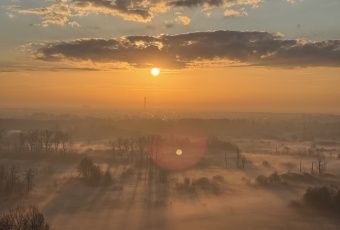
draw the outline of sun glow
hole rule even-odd
[[[160,72],[160,69],[158,68],[152,68],[151,72],[153,76],[158,76]]]

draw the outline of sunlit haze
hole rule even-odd
[[[120,5],[114,1],[75,1],[16,1],[4,0],[0,9],[1,43],[0,64],[0,104],[1,108],[14,107],[77,107],[84,106],[114,108],[128,107],[143,108],[143,99],[146,95],[149,108],[162,108],[181,109],[185,108],[216,109],[229,111],[294,112],[340,113],[339,43],[340,33],[338,24],[340,5],[338,0],[272,1],[206,1],[139,1],[125,2]],[[162,70],[161,77],[150,78],[150,70],[155,66]],[[156,77],[158,71],[154,68],[151,73]],[[315,17],[316,10],[320,17]]]
[[[0,230],[14,229],[71,230],[288,230],[340,230],[340,0],[1,0],[0,11]]]

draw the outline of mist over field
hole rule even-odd
[[[191,230],[340,230],[340,225],[340,4],[338,0],[72,0],[1,0],[0,9],[0,230]]]
[[[53,112],[33,113],[29,111],[17,113],[3,111],[0,120],[0,228],[5,229],[18,215],[28,219],[27,223],[41,224],[42,216],[45,229],[155,229],[314,229],[340,229],[340,115],[322,114],[236,113],[208,112],[204,113],[186,112],[172,113],[149,111],[141,111],[134,113],[130,111],[107,115],[77,113],[59,114]]]

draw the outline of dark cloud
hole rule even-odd
[[[223,7],[221,8],[229,7],[237,5],[245,5],[258,6],[259,3],[263,1],[264,0],[172,0],[168,1],[168,6],[181,7],[187,8],[198,7],[206,8],[217,7]]]
[[[25,14],[33,14],[40,15],[44,20],[42,24],[45,26],[52,24],[66,25],[70,16],[86,16],[92,13],[104,13],[123,18],[125,20],[129,20],[141,22],[149,22],[158,14],[166,12],[170,9],[187,8],[191,8],[198,7],[203,9],[212,8],[230,8],[236,6],[248,5],[255,7],[264,0],[58,0],[53,2],[50,6],[42,8],[25,8],[18,6],[8,6],[9,11]]]
[[[170,6],[183,7],[192,7],[203,6],[218,7],[224,5],[225,1],[223,0],[174,0],[176,1],[171,1],[168,3]],[[233,0],[230,0],[226,2],[233,2]]]
[[[143,0],[117,0],[113,1],[109,0],[73,0],[75,9],[82,9],[90,11],[99,11],[109,13],[120,16],[128,20],[145,21],[149,21],[153,17],[152,13],[150,9],[150,5],[147,1]]]
[[[151,65],[155,65],[165,68],[184,68],[188,66],[195,66],[195,62],[200,61],[214,62],[216,60],[220,62],[224,60],[226,64],[231,61],[235,63],[252,65],[267,66],[297,67],[318,66],[340,66],[340,40],[335,40],[315,42],[303,40],[285,40],[280,34],[264,32],[215,31],[213,32],[200,32],[183,34],[170,36],[166,35],[156,36],[130,36],[119,39],[83,39],[70,42],[55,43],[49,44],[37,50],[34,56],[38,59],[46,61],[64,61],[68,60],[77,61],[91,61],[97,63],[109,63],[120,62],[127,63],[136,67],[145,67]]]

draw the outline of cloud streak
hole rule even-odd
[[[239,11],[233,10],[229,10],[229,9],[225,11],[224,14],[225,17],[229,17],[233,18],[238,17],[243,17],[249,15],[243,10]]]
[[[201,32],[182,34],[170,36],[169,35],[151,36],[133,36],[123,37],[119,39],[81,39],[69,42],[60,42],[48,44],[36,50],[33,56],[37,59],[49,62],[88,61],[95,63],[124,63],[127,65],[139,68],[143,68],[153,66],[170,69],[179,69],[191,67],[199,67],[201,62],[208,62],[211,64],[220,63],[224,66],[228,66],[232,63],[242,65],[250,65],[280,67],[299,67],[322,66],[331,66],[340,67],[340,40],[321,41],[315,42],[304,40],[285,40],[281,34],[264,32],[214,31],[212,32]]]
[[[55,24],[63,26],[64,25],[69,21],[69,16],[71,16],[71,9],[68,4],[62,3],[55,3],[57,4],[52,4],[51,6],[44,8],[33,8],[29,9],[23,8],[19,6],[10,6],[9,9],[16,12],[24,14],[30,14],[41,15],[42,19],[42,26],[46,27],[50,25],[51,24]]]

